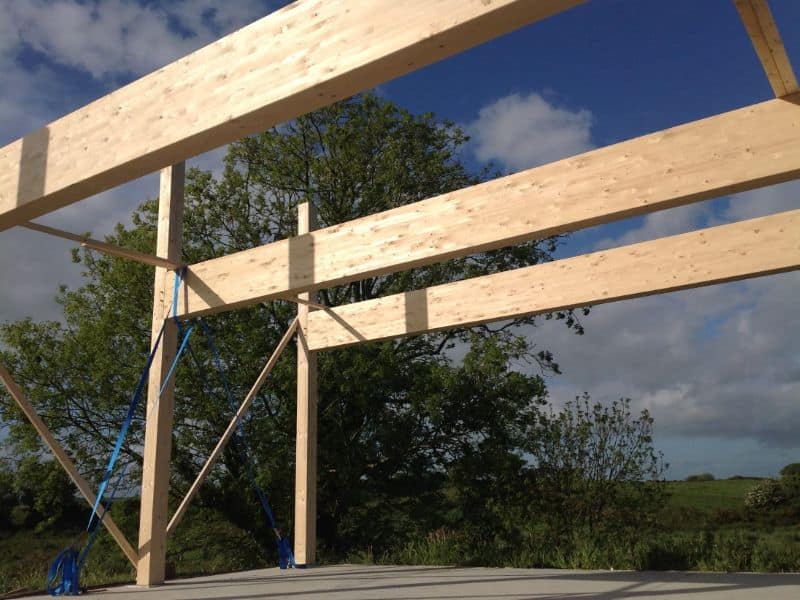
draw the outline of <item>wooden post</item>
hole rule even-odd
[[[148,586],[163,583],[165,578],[166,536],[170,458],[171,454],[174,395],[174,377],[168,384],[159,398],[159,389],[177,350],[177,326],[170,318],[166,325],[161,343],[151,366],[148,385],[144,457],[141,491],[141,505],[139,539],[139,558],[136,584]],[[156,254],[174,263],[180,263],[185,165],[180,163],[161,170]],[[152,343],[154,343],[165,318],[169,317],[173,295],[174,273],[162,267],[156,267],[155,272],[154,299],[152,325]]]
[[[307,293],[297,295],[300,301],[298,305],[297,405],[296,456],[295,510],[294,533],[295,561],[302,565],[315,563],[316,551],[317,431],[317,353],[308,350],[307,337],[308,316],[311,306],[302,302],[314,302],[316,298]],[[316,216],[313,205],[309,203],[298,204],[298,236],[316,229]]]

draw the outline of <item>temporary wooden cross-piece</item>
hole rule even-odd
[[[339,307],[323,307],[312,297],[316,290],[703,200],[800,178],[800,89],[766,0],[734,0],[776,98],[651,134],[399,208],[316,230],[310,204],[298,206],[298,236],[189,266],[178,297],[177,316],[183,319],[281,298],[298,303],[298,315],[236,415],[241,417],[294,332],[298,334],[295,538],[298,563],[314,563],[316,541],[316,353],[330,348],[617,300],[800,269],[800,211],[792,211]],[[0,231],[19,225],[76,241],[87,247],[155,266],[154,337],[170,314],[175,265],[180,265],[184,159],[301,115],[582,3],[578,0],[326,0],[300,0],[0,149]],[[237,424],[232,422],[169,523],[167,509],[173,404],[170,385],[158,399],[158,388],[176,347],[176,326],[170,318],[150,376],[144,456],[138,557],[108,516],[104,523],[138,571],[137,583],[150,586],[164,581],[167,534],[174,530]],[[162,168],[156,255],[146,255],[28,221],[36,217]],[[2,365],[0,378],[89,502],[93,493]]]

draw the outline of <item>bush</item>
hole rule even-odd
[[[792,463],[782,468],[780,472],[781,477],[780,484],[786,499],[796,501],[800,501],[800,463]]]
[[[19,503],[29,508],[38,532],[42,532],[49,527],[59,522],[75,505],[75,488],[63,468],[54,460],[39,461],[37,457],[27,457],[20,461],[16,468],[14,487]]]
[[[741,511],[734,508],[722,508],[715,508],[712,512],[710,518],[711,522],[717,525],[724,525],[740,522],[745,518]]]
[[[785,466],[781,469],[780,474],[782,479],[800,478],[800,463],[792,463]]]
[[[9,520],[13,529],[23,529],[27,524],[31,517],[31,512],[28,507],[21,505],[16,505],[11,508],[9,516]]]
[[[689,475],[686,479],[687,482],[712,481],[716,480],[715,479],[714,475],[710,473],[701,473],[699,474]]]
[[[665,489],[661,481],[666,468],[662,454],[654,448],[652,436],[653,419],[646,410],[638,414],[632,413],[630,399],[621,399],[606,406],[591,402],[588,394],[566,403],[562,411],[542,414],[539,428],[532,433],[526,449],[534,466],[532,484],[536,489],[528,494],[534,518],[542,520],[557,541],[566,545],[575,532],[621,539],[633,533],[638,535],[654,526],[666,500]],[[584,553],[587,557],[595,552],[586,545]]]
[[[744,504],[749,509],[766,509],[777,505],[785,500],[780,484],[776,479],[764,479],[747,491],[744,496]]]

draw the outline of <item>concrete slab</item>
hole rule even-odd
[[[795,600],[800,598],[800,574],[727,574],[680,572],[651,572],[554,570],[338,565],[291,571],[270,569],[171,581],[163,586],[146,589],[133,586],[122,586],[92,593],[91,598],[114,600],[245,600],[281,598],[306,598],[332,600],[401,599],[410,600],[431,600],[440,598],[525,600],[614,599],[630,599],[647,598],[691,600],[729,600],[746,599]]]

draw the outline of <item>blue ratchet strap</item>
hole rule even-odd
[[[100,526],[110,510],[117,491],[127,471],[127,466],[125,466],[119,475],[116,483],[111,491],[110,497],[103,513],[98,519],[92,532],[88,540],[77,561],[78,573],[87,559],[88,553],[98,534],[101,528]]]
[[[145,367],[141,375],[127,413],[99,488],[86,530],[90,530],[106,488],[112,475],[115,464],[118,458],[126,435],[131,424],[146,384],[149,372],[157,350],[163,337],[166,324],[166,320],[162,325]],[[159,391],[159,399],[175,369],[187,345],[194,326],[193,323],[184,336]],[[185,271],[185,267],[180,271],[176,271],[173,300],[173,318],[181,329],[177,318],[177,311],[178,293],[182,276]]]
[[[177,315],[178,302],[180,286],[187,270],[185,266],[180,269],[176,269],[174,284],[172,318],[176,325],[180,337],[182,341],[171,366],[162,384],[159,395],[163,392],[176,367],[179,358],[188,346],[189,339],[193,331],[195,326],[194,322],[191,323],[187,331],[184,333],[182,325]],[[189,347],[190,353],[192,349]]]
[[[47,573],[46,588],[47,593],[52,596],[72,595],[76,595],[80,594],[78,558],[78,552],[72,545],[58,554],[51,565]]]
[[[269,522],[277,538],[276,544],[280,568],[285,569],[289,567],[297,568],[289,539],[281,533],[267,497],[263,490],[256,481],[252,463],[249,459],[251,453],[241,418],[237,418],[237,434],[241,444],[239,455],[249,480],[256,493]],[[199,319],[200,325],[206,337],[211,351],[232,411],[236,415],[238,407],[235,401],[218,351],[215,344],[213,335],[205,320]],[[203,380],[210,393],[207,380],[203,374]]]
[[[124,439],[131,424],[147,381],[149,371],[156,353],[164,334],[165,325],[163,323],[149,356],[144,369],[140,377],[124,421],[116,441],[114,449],[110,458],[102,480],[100,484],[87,527],[87,531],[90,530],[106,488],[113,472],[114,466],[119,456]]]
[[[136,387],[121,428],[98,490],[86,530],[91,533],[83,550],[79,553],[74,544],[60,553],[53,562],[48,572],[46,586],[48,594],[55,596],[80,594],[79,581],[80,570],[87,559],[88,553],[98,534],[103,519],[110,509],[117,491],[125,475],[127,467],[121,472],[113,488],[107,505],[102,515],[95,519],[121,451],[123,443],[131,424],[148,379],[149,372],[163,337],[167,321],[165,320],[156,338]],[[193,323],[184,336],[180,323],[177,318],[177,304],[179,288],[182,276],[185,272],[185,268],[180,272],[176,271],[173,305],[173,317],[182,336],[182,341],[162,384],[154,404],[156,404],[176,368],[177,364],[188,345],[189,338],[194,328]]]

